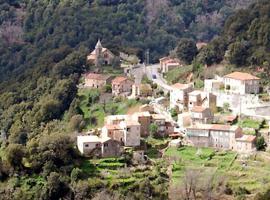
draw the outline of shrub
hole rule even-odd
[[[239,186],[241,187],[236,188],[235,193],[234,191],[235,196],[241,196],[245,195],[250,194],[250,191],[248,190],[244,187],[243,187]]]
[[[259,150],[264,151],[266,147],[267,146],[265,142],[264,137],[261,136],[257,138],[256,143],[256,149]]]

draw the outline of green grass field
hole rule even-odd
[[[102,103],[96,102],[90,105],[89,102],[89,97],[91,93],[96,92],[96,90],[90,89],[80,89],[78,93],[78,94],[80,101],[80,109],[82,110],[84,118],[86,122],[86,129],[101,127],[103,126],[105,116],[112,114],[116,115],[119,114],[125,114],[129,111],[128,110],[139,105],[141,105],[141,103],[133,99],[131,100],[125,99],[118,101],[110,100],[104,104]],[[95,120],[92,119],[94,118]]]
[[[192,71],[192,66],[186,66],[182,67],[179,67],[171,70],[165,74],[165,79],[166,79],[168,83],[172,84],[178,82],[180,81],[178,80],[186,80],[186,79],[188,76]]]
[[[253,156],[246,158],[242,158],[234,152],[226,151],[215,152],[212,148],[202,148],[198,149],[193,147],[184,147],[182,148],[169,148],[165,154],[170,158],[174,159],[173,166],[173,171],[172,178],[174,184],[179,184],[183,179],[184,174],[186,169],[198,169],[202,170],[207,174],[208,172],[215,173],[215,177],[223,177],[227,180],[230,187],[234,190],[240,187],[244,187],[252,193],[262,192],[270,187],[270,154],[260,152]]]
[[[161,171],[159,167],[151,165],[147,165],[139,167],[127,167],[125,158],[105,158],[103,159],[97,159],[85,160],[81,166],[81,169],[86,178],[90,181],[95,179],[95,183],[92,183],[94,187],[101,183],[106,186],[110,188],[114,188],[118,187],[124,190],[128,191],[128,189],[133,187],[146,179],[146,177],[150,179],[153,184],[159,180]],[[162,183],[157,183],[158,185]]]
[[[186,169],[204,169],[206,170],[211,169],[212,171],[216,171],[217,173],[221,173],[227,170],[230,166],[236,155],[235,153],[231,152],[215,152],[213,149],[209,148],[199,148],[199,149],[191,147],[185,147],[181,148],[170,148],[166,151],[165,155],[174,159],[175,160],[173,166],[173,182],[177,183],[181,182],[182,179]]]

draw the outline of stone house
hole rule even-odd
[[[102,133],[103,137],[108,137],[114,140],[119,141],[122,146],[126,145],[124,143],[125,134],[124,131],[120,125],[114,125],[109,124],[105,125],[102,129]]]
[[[121,122],[126,120],[127,118],[128,120],[128,115],[108,115],[110,116],[106,116],[104,120],[106,126],[107,124],[110,125],[119,125],[120,123]]]
[[[198,124],[196,123],[204,124],[208,124],[213,122],[213,117],[214,117],[210,109],[209,108],[205,108],[201,106],[196,106],[191,109],[191,119],[193,124]]]
[[[251,152],[256,150],[256,146],[255,144],[256,140],[256,136],[250,135],[243,135],[242,137],[238,138],[236,138],[237,151],[238,150],[240,152]]]
[[[243,135],[241,127],[227,125],[213,124],[197,124],[187,128],[187,135],[189,140],[191,144],[197,147],[215,147],[213,148],[232,150],[240,152],[249,152],[253,150],[255,138],[250,138],[245,135]]]
[[[84,75],[85,79],[85,83],[84,85],[85,87],[94,88],[98,88],[96,89],[104,87],[106,84],[110,84],[111,80],[111,77],[108,75],[99,74],[93,73],[89,73]]]
[[[160,68],[162,73],[166,73],[171,70],[178,67],[182,67],[183,66],[179,59],[167,57],[164,57],[159,60],[160,62]]]
[[[134,82],[126,77],[120,77],[122,76],[118,77],[117,77],[112,80],[112,94],[115,96],[127,96],[131,94],[132,90],[132,86],[134,83]]]
[[[112,138],[106,137],[99,137],[95,135],[86,135],[82,136],[77,136],[77,145],[78,149],[83,155],[93,157],[113,157],[120,156],[121,152],[121,146],[119,142],[111,139]]]
[[[134,120],[139,122],[141,126],[140,132],[141,137],[148,137],[149,135],[149,127],[151,123],[151,114],[148,112],[137,112],[132,115],[132,117]]]
[[[194,90],[188,94],[188,106],[189,110],[192,110],[192,108],[197,106],[201,106],[205,108],[210,108],[211,112],[213,112],[214,113],[216,109],[216,96],[214,94],[198,90]]]
[[[115,121],[110,121],[115,124],[106,124],[102,129],[102,133],[103,137],[108,137],[114,140],[118,141],[124,146],[129,146],[131,147],[140,146],[140,137],[141,129],[140,131],[141,126],[139,122],[132,120],[128,118],[123,119],[125,120]]]
[[[166,121],[165,124],[165,136],[168,136],[174,133],[174,124],[172,122]]]
[[[158,132],[157,134],[162,137],[163,137],[167,134],[165,133],[166,127],[166,119],[164,115],[158,114],[152,114],[152,123],[156,124],[158,127]]]
[[[139,122],[131,120],[126,120],[128,121],[121,122],[120,125],[123,129],[125,133],[125,135],[124,142],[125,146],[130,146],[134,147],[136,146],[140,146],[140,135],[141,131],[140,130],[141,126]]]
[[[189,92],[193,91],[193,84],[183,84],[177,83],[171,86],[171,88],[172,88],[170,92],[170,107],[171,109],[176,108],[180,110],[183,110],[188,107],[189,98],[188,93],[191,93]]]
[[[103,47],[99,39],[95,47],[95,48],[87,57],[87,62],[91,64],[93,64],[97,67],[100,67],[102,65],[111,65],[115,57],[115,55],[108,49]]]
[[[227,92],[239,94],[243,95],[246,94],[258,94],[260,86],[259,87],[260,80],[261,79],[257,77],[247,73],[239,72],[234,72],[224,76],[224,80],[225,90]]]

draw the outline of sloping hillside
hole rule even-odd
[[[235,14],[229,17],[225,25],[222,35],[214,40],[205,48],[201,51],[197,57],[199,61],[204,63],[209,64],[217,63],[224,59],[228,61],[232,64],[238,66],[257,66],[259,65],[264,67],[268,71],[270,60],[270,15],[269,17],[270,9],[270,2],[266,0],[262,0],[257,3],[250,6],[246,9],[241,10]]]

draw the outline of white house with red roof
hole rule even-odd
[[[223,80],[224,78],[225,91],[232,93],[241,94],[241,95],[248,94],[258,94],[259,92],[259,88],[260,78],[257,77],[247,73],[239,72],[234,72],[224,76]]]

